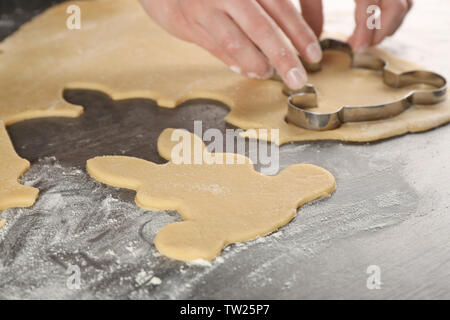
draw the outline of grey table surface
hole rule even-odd
[[[22,179],[22,183],[40,188],[40,197],[32,208],[9,209],[0,213],[9,222],[0,231],[0,299],[30,298],[185,299],[373,299],[450,298],[450,125],[423,133],[406,135],[370,144],[356,144],[327,141],[284,145],[280,150],[281,169],[296,163],[313,163],[331,171],[337,180],[338,189],[331,197],[301,207],[296,218],[276,233],[245,243],[228,246],[220,257],[208,265],[183,263],[158,255],[152,240],[161,227],[180,218],[175,211],[143,211],[134,204],[134,192],[109,187],[93,181],[85,172],[85,161],[94,156],[106,154],[123,154],[163,163],[156,151],[156,139],[165,126],[192,130],[193,120],[202,120],[205,128],[228,128],[223,119],[228,112],[225,106],[213,101],[201,100],[191,101],[174,110],[159,108],[152,101],[140,99],[113,101],[101,92],[72,90],[64,93],[67,100],[85,106],[85,113],[78,119],[51,118],[30,120],[7,127],[18,154],[32,162],[31,168]],[[383,46],[395,54],[419,63],[450,77],[450,62],[448,58],[450,3],[445,0],[420,1],[395,39],[388,40]],[[348,2],[326,1],[328,30],[351,32],[351,6]],[[39,8],[31,13],[21,10],[0,14],[0,36],[4,37],[30,16],[39,12]],[[68,289],[66,271],[69,265],[78,265],[81,271],[81,290]],[[381,272],[381,289],[367,289],[367,267],[377,265]],[[151,283],[153,276],[162,280],[160,284]]]

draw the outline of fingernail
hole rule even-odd
[[[289,70],[286,75],[287,83],[287,84],[291,89],[296,90],[300,89],[306,84],[307,78],[306,74],[301,68],[297,67]]]
[[[234,65],[229,68],[234,72],[238,74],[241,74],[241,68],[237,66]]]
[[[322,51],[320,46],[317,42],[313,42],[307,46],[306,53],[309,60],[313,63],[319,62],[322,58]]]

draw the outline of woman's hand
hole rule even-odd
[[[323,24],[322,5],[321,0],[301,0],[302,15],[289,0],[141,0],[142,5],[153,19],[172,34],[184,40],[198,44],[226,63],[232,70],[253,78],[266,79],[272,76],[274,67],[287,85],[292,89],[300,89],[306,83],[307,77],[306,72],[297,55],[296,49],[304,60],[310,62],[317,62],[321,59],[322,54],[317,37],[321,33]]]
[[[356,4],[355,17],[356,26],[353,35],[350,37],[349,42],[352,46],[355,52],[361,51],[370,46],[376,45],[383,41],[387,37],[393,35],[400,26],[412,6],[412,0],[355,0]],[[367,8],[372,5],[377,5],[381,11],[380,21],[381,19],[381,29],[372,29],[372,30],[367,27],[367,21],[368,17]]]

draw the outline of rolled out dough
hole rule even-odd
[[[216,159],[220,157],[223,164],[177,164],[171,161],[172,148],[178,143],[171,140],[174,129],[165,129],[158,140],[158,150],[161,156],[170,161],[166,164],[159,165],[140,159],[122,156],[113,156],[99,157],[88,160],[87,165],[88,173],[97,180],[113,186],[137,190],[136,201],[142,208],[178,210],[184,221],[170,224],[161,229],[155,239],[155,245],[162,254],[175,259],[186,261],[201,259],[210,260],[216,257],[227,244],[249,240],[269,233],[288,223],[295,215],[298,207],[311,200],[331,194],[335,188],[335,178],[327,171],[314,165],[302,164],[293,165],[283,170],[277,176],[265,176],[256,171],[248,158],[235,154],[228,154],[234,159],[234,164],[226,164],[226,154],[215,154]],[[199,153],[207,152],[201,139],[183,130],[178,131],[184,133],[184,140],[190,140],[192,161],[195,153],[194,140],[200,145]],[[238,159],[242,160],[240,165]]]

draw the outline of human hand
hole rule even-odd
[[[376,45],[383,41],[387,37],[393,35],[400,26],[412,6],[413,2],[412,0],[356,0],[355,18],[356,26],[353,35],[349,38],[349,42],[355,52],[361,51],[370,46]],[[381,11],[381,29],[372,29],[372,30],[367,27],[367,18],[368,20],[367,8],[372,5],[377,5]]]
[[[321,0],[301,0],[302,15],[289,0],[148,0],[140,0],[147,13],[158,23],[172,34],[184,40],[198,44],[226,63],[233,71],[241,73],[251,78],[267,79],[273,75],[273,66],[285,83],[292,89],[300,89],[306,83],[307,77],[306,72],[298,56],[297,51],[304,60],[311,63],[321,61],[322,54],[317,37],[321,34],[323,24],[322,5]]]

